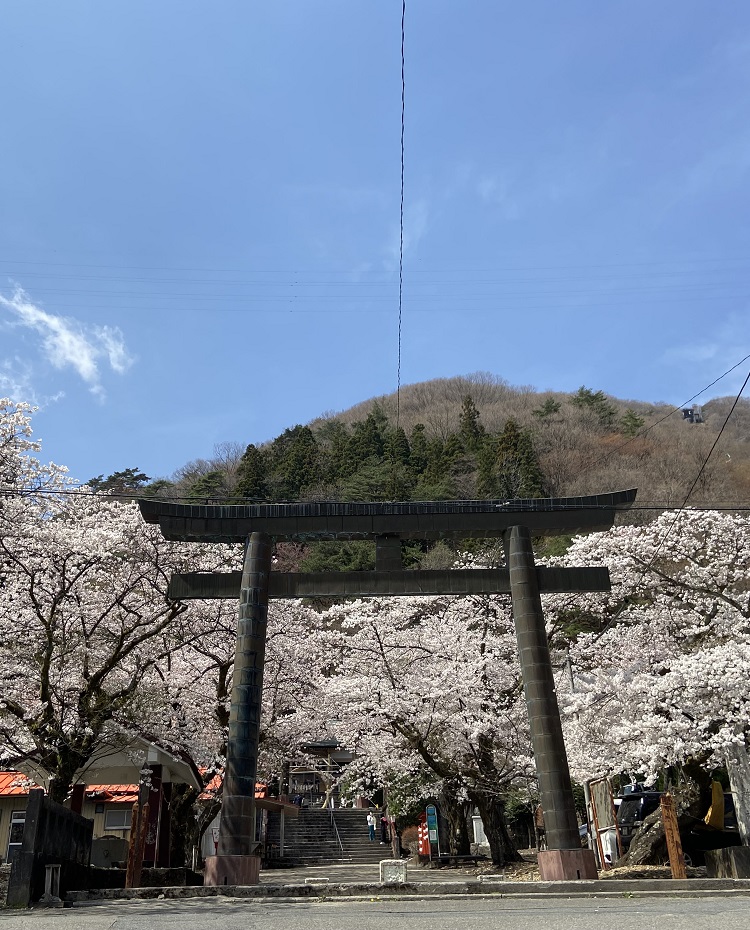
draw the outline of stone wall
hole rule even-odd
[[[0,866],[0,907],[5,907],[6,902],[9,878],[10,878],[11,864],[5,864]]]

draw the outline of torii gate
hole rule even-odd
[[[540,594],[610,590],[609,571],[603,567],[555,568],[535,566],[531,537],[601,531],[611,528],[617,511],[627,509],[635,500],[636,490],[582,497],[497,501],[187,505],[154,500],[138,501],[144,520],[159,525],[166,540],[233,543],[246,542],[243,572],[174,574],[168,592],[173,599],[234,598],[241,591],[218,855],[206,859],[206,884],[257,884],[260,864],[255,841],[255,790],[268,598],[393,596],[404,595],[510,593],[548,849],[538,855],[542,880],[597,878],[593,851],[581,848]],[[376,545],[376,571],[321,573],[271,573],[273,540],[345,540],[372,539]],[[503,538],[507,568],[476,570],[402,570],[401,540],[462,539],[467,538]]]

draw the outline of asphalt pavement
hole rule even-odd
[[[733,930],[747,930],[750,926],[750,897],[717,896],[694,898],[677,897],[605,899],[486,899],[434,900],[382,899],[375,896],[367,900],[317,900],[291,903],[256,899],[248,901],[225,897],[179,901],[124,901],[57,910],[14,912],[0,911],[0,930],[244,930],[261,924],[264,930],[391,930],[405,926],[412,930],[591,930]]]

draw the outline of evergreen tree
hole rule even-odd
[[[90,488],[95,491],[112,493],[116,495],[133,496],[147,484],[151,479],[138,468],[128,468],[113,473],[106,478],[102,475],[91,478],[87,483]]]
[[[354,501],[383,501],[395,498],[390,495],[394,467],[392,463],[372,458],[362,465],[340,485],[340,492],[343,500]]]
[[[539,419],[547,419],[555,415],[560,411],[562,406],[560,402],[556,401],[554,398],[548,397],[540,407],[533,410],[532,414]]]
[[[323,482],[334,484],[351,473],[350,463],[348,457],[348,447],[350,436],[347,426],[337,419],[331,419],[322,424],[317,431],[316,436],[318,444]]]
[[[417,476],[422,474],[428,466],[429,449],[426,434],[426,429],[425,425],[421,423],[416,423],[412,430],[410,441],[410,462],[413,473]]]
[[[354,424],[347,451],[350,463],[350,468],[353,470],[372,459],[382,460],[385,446],[385,429],[386,425],[375,412],[371,412],[365,420]]]
[[[273,495],[276,499],[287,500],[298,500],[306,488],[320,482],[321,474],[317,442],[311,428],[299,425],[293,428],[285,430],[283,434],[275,439],[271,445],[270,454],[270,465]]]
[[[420,501],[456,500],[457,490],[455,478],[449,474],[438,477],[425,473],[411,489],[411,500]]]
[[[408,466],[410,462],[410,446],[405,431],[400,425],[398,428],[392,431],[387,435],[385,453],[386,459],[390,461],[404,466]]]
[[[607,400],[606,396],[601,390],[595,392],[582,385],[571,398],[570,403],[580,409],[590,411],[594,414],[603,428],[609,429],[614,426],[617,409]]]
[[[187,496],[192,500],[200,501],[205,503],[220,502],[228,497],[228,489],[224,473],[218,470],[214,470],[207,473],[199,478],[189,486]]]
[[[463,457],[465,448],[459,434],[451,433],[443,447],[442,462],[443,468],[452,470]]]
[[[479,421],[480,414],[471,396],[467,394],[463,399],[461,413],[459,419],[459,438],[464,450],[476,454],[484,441],[486,434],[484,428]]]
[[[325,541],[311,543],[300,565],[301,572],[358,571],[370,571],[375,569],[375,545],[373,541],[367,540],[350,540],[341,542]]]
[[[637,415],[634,410],[628,408],[625,413],[620,419],[619,424],[622,431],[625,435],[632,438],[638,434],[645,424],[645,420]]]
[[[146,497],[155,497],[167,498],[170,496],[170,492],[174,490],[175,486],[174,482],[165,478],[160,478],[152,481],[141,489],[141,494]]]
[[[527,430],[521,429],[515,420],[509,419],[500,435],[485,444],[479,454],[478,492],[485,497],[503,499],[542,497],[544,493],[544,480],[534,448],[531,435]]]
[[[236,491],[238,496],[246,498],[264,500],[267,495],[267,466],[265,454],[253,444],[249,444],[238,465]]]

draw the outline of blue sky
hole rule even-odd
[[[46,457],[67,465],[80,479],[132,466],[161,477],[224,441],[263,442],[289,426],[396,389],[400,143],[400,0],[276,0],[272,3],[129,0],[119,3],[9,0],[0,13],[0,392],[40,405],[35,424]],[[582,384],[625,398],[680,403],[750,351],[750,5],[734,2],[546,0],[523,4],[481,0],[406,0],[405,230],[402,383],[483,371],[540,389],[575,390]],[[703,397],[736,392],[747,371],[740,369]]]

